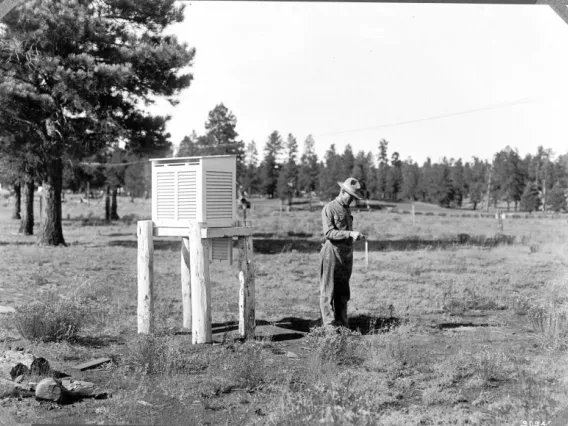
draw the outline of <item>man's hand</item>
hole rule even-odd
[[[352,231],[351,230],[350,235],[353,239],[355,241],[367,238],[361,233],[356,231]]]

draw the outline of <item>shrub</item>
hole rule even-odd
[[[16,307],[15,320],[15,325],[19,333],[25,338],[32,341],[48,342],[71,341],[75,340],[83,324],[85,317],[90,313],[89,305],[80,301],[50,301],[34,303],[26,306]]]
[[[365,365],[370,371],[382,373],[386,373],[391,379],[406,376],[410,370],[422,369],[428,369],[429,362],[429,354],[424,352],[418,353],[412,350],[411,335],[417,332],[410,323],[384,333],[374,335],[371,340],[367,341],[366,348],[366,356]]]
[[[165,336],[166,337],[150,335],[139,335],[134,342],[129,345],[129,353],[127,361],[136,370],[149,375],[170,375],[176,373],[188,373],[203,370],[206,366],[205,360],[200,360],[197,353],[184,353],[178,344],[171,337]]]
[[[264,360],[261,346],[253,342],[248,342],[238,346],[231,360],[230,358],[224,368],[230,370],[230,377],[232,382],[235,387],[250,390],[254,389],[265,382],[268,376],[267,371],[264,365]]]
[[[528,317],[534,329],[540,334],[543,339],[545,344],[555,349],[565,349],[568,345],[568,318],[566,306],[552,302],[546,305],[534,306],[529,309],[528,313]]]
[[[357,361],[356,352],[359,342],[356,338],[362,335],[358,332],[354,332],[344,327],[335,328],[330,326],[324,326],[313,328],[307,336],[307,344],[315,349],[314,355],[319,362],[323,363],[330,362],[334,362],[342,364],[352,364]]]

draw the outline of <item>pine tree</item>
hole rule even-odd
[[[347,144],[342,155],[342,174],[346,179],[351,176],[354,169],[355,163],[355,157],[351,145]]]
[[[265,145],[264,152],[264,158],[261,167],[261,173],[263,184],[263,191],[272,199],[276,194],[279,173],[282,165],[277,163],[277,159],[282,151],[283,147],[283,141],[278,131],[273,131],[270,135]]]
[[[452,185],[454,192],[454,201],[457,207],[461,208],[463,203],[464,198],[468,196],[467,187],[465,180],[465,169],[463,164],[461,158],[456,161],[450,161],[451,165],[450,170],[450,177]]]
[[[316,191],[318,187],[318,179],[320,172],[319,167],[319,163],[317,155],[315,152],[315,142],[312,136],[310,135],[304,140],[304,149],[300,160],[299,175],[299,188],[309,193]]]
[[[418,164],[414,163],[410,157],[402,163],[401,169],[403,180],[402,178],[403,183],[401,191],[401,198],[408,199],[414,201],[419,200],[420,169]]]
[[[338,195],[339,190],[337,182],[341,180],[342,175],[341,156],[336,152],[335,144],[331,144],[328,150],[326,151],[324,159],[324,167],[320,167],[320,172],[319,183],[322,195],[326,199],[331,199]]]
[[[531,213],[538,210],[540,206],[541,202],[539,195],[539,191],[536,183],[532,182],[527,184],[521,198],[520,205],[522,211],[527,211]]]
[[[39,242],[48,245],[65,245],[61,222],[61,200],[63,159],[80,159],[96,153],[121,139],[128,140],[139,131],[141,122],[156,124],[142,109],[144,105],[151,104],[156,96],[162,96],[174,104],[179,91],[190,85],[192,75],[183,72],[193,62],[194,50],[178,42],[174,36],[162,34],[165,27],[183,20],[183,7],[176,6],[174,0],[140,0],[136,2],[117,0],[70,0],[65,2],[42,0],[28,0],[4,17],[4,30],[0,35],[0,60],[3,64],[0,74],[0,126],[14,134],[21,133],[35,136],[34,142],[21,147],[37,159],[36,172],[42,182],[45,206]]]
[[[382,139],[379,143],[378,165],[377,176],[377,197],[382,200],[387,199],[387,181],[390,167],[388,163],[388,141]]]
[[[566,199],[567,188],[558,181],[553,187],[547,194],[547,198],[546,202],[550,209],[556,212],[566,211],[567,207],[567,197]]]
[[[199,156],[200,151],[198,145],[198,137],[194,129],[190,136],[185,136],[180,143],[178,149],[176,153],[176,157],[186,157]]]
[[[288,203],[289,208],[292,203],[292,199],[297,190],[298,182],[298,167],[297,163],[298,146],[297,141],[292,134],[289,134],[287,140],[286,146],[287,156],[287,160],[283,167],[278,180],[278,194],[281,200],[287,199]]]
[[[237,139],[238,135],[236,128],[237,120],[233,113],[221,103],[215,106],[213,110],[209,112],[207,120],[205,124],[206,134],[197,140],[201,150],[199,155],[219,155],[228,154],[237,156],[237,177],[240,182],[244,179],[245,170],[244,159],[245,155],[244,142]]]
[[[393,152],[391,159],[391,166],[388,168],[385,185],[385,190],[387,198],[397,202],[403,186],[402,161],[399,158],[399,152]]]
[[[242,184],[243,187],[249,194],[261,192],[261,180],[259,176],[258,159],[258,152],[255,141],[250,141],[247,145],[245,153],[245,175]]]
[[[473,163],[466,162],[464,169],[464,180],[467,187],[470,201],[473,205],[473,210],[476,210],[477,206],[483,199],[487,186],[487,169],[488,165],[477,157],[473,157]]]

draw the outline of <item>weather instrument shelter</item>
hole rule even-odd
[[[212,261],[233,262],[233,238],[237,237],[239,277],[239,331],[243,338],[254,337],[255,325],[254,292],[254,272],[252,262],[252,229],[247,222],[239,222],[237,217],[236,176],[236,156],[232,155],[151,159],[152,167],[152,221],[138,221],[138,333],[153,333],[153,237],[181,237],[181,276],[183,319],[183,327],[192,329],[192,343],[212,343],[209,265]]]
[[[188,221],[197,221],[207,228],[233,228],[237,221],[236,210],[236,156],[232,155],[152,159],[152,218],[154,229],[154,236],[188,236]],[[211,241],[210,259],[232,263],[232,238],[216,238]]]

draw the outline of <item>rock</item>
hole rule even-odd
[[[299,358],[299,356],[293,352],[289,351],[286,354],[287,357],[290,358],[294,359]]]
[[[105,398],[109,395],[107,392],[103,392],[96,388],[94,383],[69,379],[62,379],[61,383],[64,389],[71,395],[76,398],[91,398],[100,399]]]
[[[96,388],[94,383],[69,379],[64,379],[61,381],[51,378],[47,378],[40,381],[35,387],[35,395],[37,400],[47,400],[59,403],[71,402],[85,398],[91,398],[100,399],[108,397],[108,392],[103,392]],[[32,382],[29,386],[32,387]]]
[[[58,403],[62,402],[64,398],[64,391],[59,383],[55,379],[51,378],[47,378],[42,380],[37,384],[35,392],[36,399],[52,401]]]
[[[0,358],[0,377],[4,377],[6,379],[12,380],[21,375],[26,375],[32,373],[40,374],[40,375],[48,373],[50,369],[48,361],[44,358],[40,357],[36,357],[32,354],[14,350],[5,351]]]

